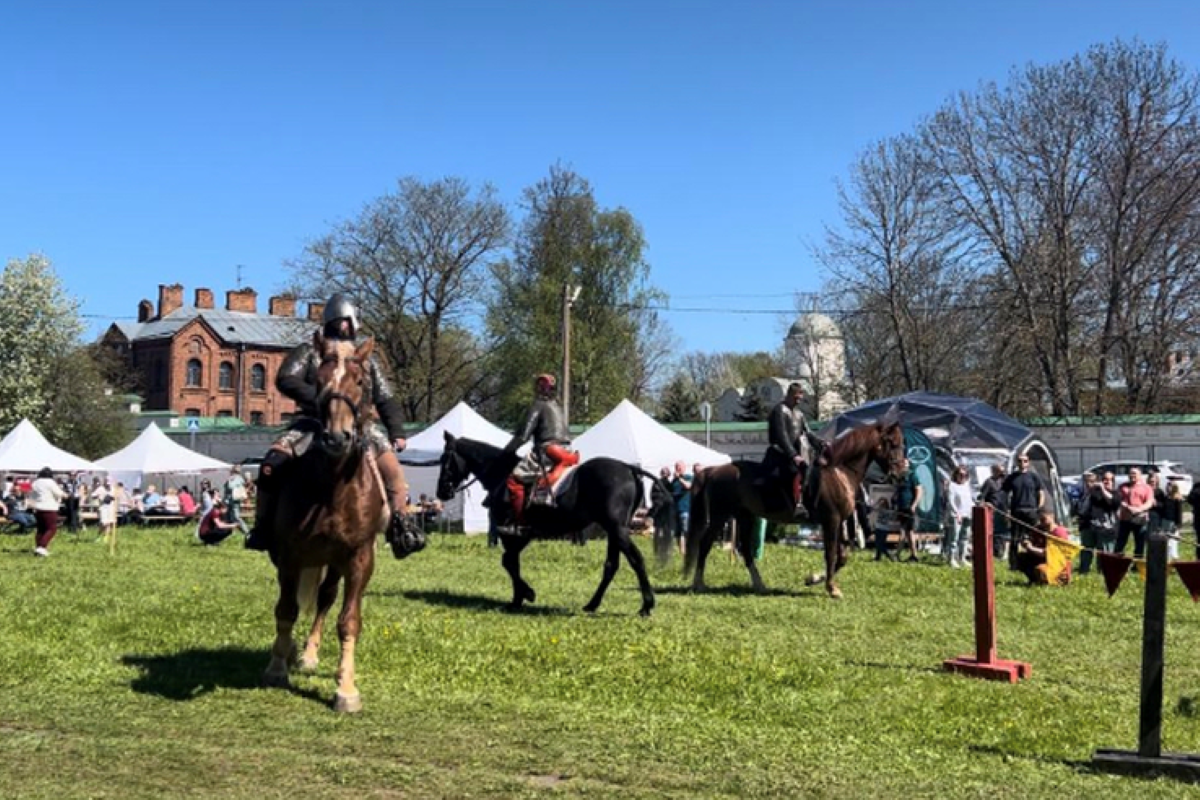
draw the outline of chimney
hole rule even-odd
[[[284,295],[271,297],[269,300],[269,315],[279,317],[294,317],[296,312],[296,300],[294,296],[286,294]]]
[[[198,309],[214,309],[214,296],[212,290],[207,288],[196,288],[195,295],[194,306]]]
[[[140,324],[148,321],[153,317],[154,309],[153,304],[147,299],[143,299],[138,303],[137,310],[137,320]]]
[[[252,313],[257,313],[256,299],[257,295],[256,291],[248,287],[244,289],[227,291],[226,310],[230,311]]]
[[[179,284],[163,285],[159,284],[158,315],[160,319],[165,317],[174,311],[182,307],[183,303],[183,287]]]
[[[325,304],[317,302],[310,302],[308,305],[308,320],[316,322],[321,322],[324,314]]]

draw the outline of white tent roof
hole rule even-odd
[[[638,465],[656,475],[661,467],[673,465],[677,461],[683,461],[689,469],[696,463],[706,466],[730,463],[729,455],[705,447],[670,430],[653,419],[626,399],[621,401],[610,413],[573,441],[572,448],[579,451],[584,460],[600,456],[607,456]]]
[[[488,421],[463,402],[459,403],[433,424],[415,436],[407,440],[407,447],[400,455],[401,461],[407,464],[428,465],[439,461],[444,450],[445,442],[443,434],[446,430],[457,437],[464,437],[502,447],[511,439],[512,435]]]
[[[94,471],[98,469],[97,465],[63,450],[49,443],[35,426],[27,419],[23,419],[0,442],[0,471],[17,472],[37,472],[45,466],[56,472]]]
[[[124,448],[97,461],[96,468],[109,472],[132,473],[191,473],[209,470],[229,469],[231,465],[191,450],[173,441],[162,432],[155,423],[151,423],[136,439]]]

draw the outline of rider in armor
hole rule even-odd
[[[806,483],[810,459],[805,457],[810,447],[823,454],[824,443],[809,430],[806,419],[798,404],[803,398],[803,387],[798,383],[793,382],[787,388],[784,399],[773,408],[768,418],[769,445],[763,460],[773,481],[782,478],[786,480],[785,491],[795,505],[795,514],[805,515],[805,499],[810,493],[810,487]]]
[[[304,453],[321,427],[317,402],[316,379],[320,358],[311,341],[295,347],[285,359],[276,376],[276,386],[281,393],[298,404],[300,415],[273,444],[261,463],[257,487],[257,501],[254,527],[246,541],[247,548],[268,551],[272,545],[270,520],[273,515],[276,490],[274,474],[284,462]],[[395,546],[405,528],[404,512],[407,496],[407,485],[395,452],[406,447],[399,404],[389,383],[376,360],[371,358],[369,365],[373,404],[387,431],[386,439],[377,426],[369,426],[369,439],[392,513],[387,534],[397,558],[402,556]],[[325,337],[354,341],[360,328],[356,309],[349,299],[339,293],[331,297],[324,308],[323,333]]]
[[[507,481],[513,512],[514,528],[522,523],[526,493],[541,475],[546,475],[546,482],[551,485],[563,469],[579,462],[579,454],[567,448],[570,442],[569,432],[562,409],[556,398],[556,378],[549,373],[535,377],[535,399],[524,422],[517,430],[504,450],[514,454],[520,446],[532,437],[533,445],[527,456],[517,464]]]

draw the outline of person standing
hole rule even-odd
[[[100,536],[110,541],[115,532],[118,514],[118,504],[109,480],[105,480],[93,493],[92,498],[96,504]]]
[[[1179,556],[1179,534],[1182,523],[1184,499],[1181,488],[1177,482],[1171,482],[1161,501],[1157,503],[1159,519],[1159,531],[1168,536],[1168,560],[1176,560]]]
[[[67,494],[54,479],[52,470],[47,466],[39,471],[37,479],[33,481],[30,492],[36,523],[35,556],[44,557],[49,555],[48,547],[57,532],[60,505],[66,500]]]
[[[1187,495],[1186,502],[1190,504],[1192,508],[1193,520],[1193,532],[1196,538],[1196,558],[1200,561],[1200,483],[1194,483],[1192,488]]]
[[[1017,569],[1016,558],[1018,547],[1023,540],[1039,527],[1041,509],[1045,502],[1045,487],[1039,475],[1031,469],[1028,455],[1023,454],[1017,457],[1017,470],[1006,477],[1003,487],[1008,499],[1009,512],[1012,518],[1009,552],[1010,558],[1010,566]]]
[[[993,558],[1000,560],[1007,560],[1009,547],[1010,529],[1008,517],[1008,500],[1003,488],[1006,475],[1004,465],[1000,463],[992,464],[990,475],[981,485],[980,500],[984,505],[990,505],[993,510],[992,518],[993,524]]]
[[[1073,511],[1077,521],[1082,549],[1080,555],[1080,563],[1079,574],[1086,574],[1090,572],[1093,556],[1093,551],[1097,546],[1095,531],[1093,530],[1091,506],[1095,487],[1099,482],[1095,474],[1089,472],[1082,475],[1082,486],[1078,500],[1073,505]]]
[[[66,497],[64,502],[68,532],[77,533],[81,528],[81,515],[82,495],[85,491],[85,483],[78,472],[69,474],[66,484]]]
[[[691,490],[695,475],[686,472],[684,461],[675,461],[673,474],[670,479],[669,485],[676,513],[676,534],[678,550],[682,556],[684,552],[685,539],[690,517],[690,510]]]
[[[1145,481],[1139,468],[1131,467],[1128,474],[1129,480],[1120,487],[1120,505],[1118,534],[1115,551],[1122,554],[1132,533],[1134,540],[1134,557],[1141,558],[1144,553],[1146,536],[1150,521],[1149,513],[1154,504],[1153,488]]]
[[[951,568],[958,568],[965,563],[965,552],[971,526],[971,519],[974,502],[974,494],[968,481],[968,475],[965,467],[957,465],[954,469],[949,487],[949,505],[950,523],[947,527],[947,534],[943,549],[944,555]]]
[[[246,482],[238,466],[231,467],[230,475],[222,487],[222,498],[225,509],[225,520],[241,530],[246,535],[250,530],[241,517],[241,505],[247,496]]]
[[[900,547],[904,547],[904,543],[907,539],[910,554],[908,562],[919,562],[916,530],[919,505],[923,495],[923,489],[915,473],[911,468],[911,461],[906,457],[901,459],[901,470],[893,501],[893,507],[900,530]]]

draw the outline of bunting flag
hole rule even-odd
[[[1193,600],[1200,602],[1200,561],[1177,561],[1172,564],[1183,583],[1190,593]]]
[[[1121,554],[1097,552],[1097,559],[1100,569],[1104,577],[1106,588],[1110,597],[1114,595],[1127,574],[1133,562],[1130,558]]]
[[[1144,583],[1147,578],[1147,562],[1143,559],[1135,559],[1134,563],[1135,563],[1139,577]]]
[[[1054,537],[1046,537],[1046,555],[1045,574],[1048,585],[1052,585],[1069,582],[1071,575],[1070,571],[1073,560],[1082,547],[1067,540]]]

